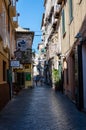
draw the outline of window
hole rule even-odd
[[[73,19],[73,7],[72,0],[69,0],[69,18],[70,24]]]
[[[65,13],[63,9],[62,12],[62,33],[64,37],[65,31]]]
[[[6,63],[7,62],[3,61],[3,81],[6,81]]]

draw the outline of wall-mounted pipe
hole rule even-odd
[[[9,0],[8,9],[8,31],[10,34],[10,12],[11,0]]]

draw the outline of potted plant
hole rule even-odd
[[[59,79],[60,81],[59,76],[59,71],[57,69],[53,69],[52,74],[53,81],[54,85],[54,88],[55,90],[59,90]]]

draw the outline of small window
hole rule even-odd
[[[62,33],[64,37],[65,31],[65,13],[63,9],[62,12]]]
[[[69,0],[69,18],[70,24],[73,19],[73,5],[72,0]]]

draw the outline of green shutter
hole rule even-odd
[[[63,36],[65,32],[65,13],[63,9],[62,11],[62,32]]]
[[[72,21],[73,17],[73,9],[72,4],[72,0],[69,0],[69,17],[70,23]]]
[[[7,72],[7,82],[10,83],[12,82],[12,71],[8,69]]]
[[[31,74],[27,72],[26,73],[26,81],[31,81]]]

